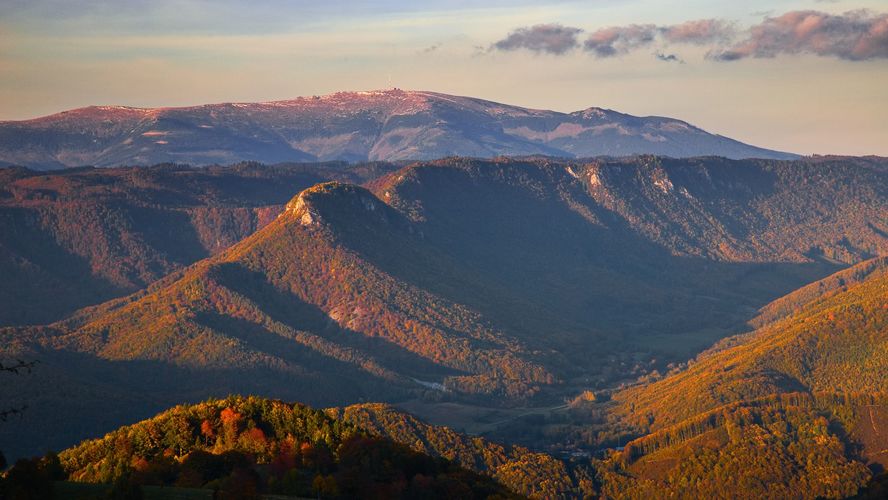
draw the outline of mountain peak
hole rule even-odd
[[[318,225],[331,215],[344,212],[352,213],[359,212],[381,212],[384,204],[365,188],[350,184],[333,181],[319,184],[304,190],[297,195],[286,204],[283,214],[288,214],[297,218],[303,226]]]
[[[604,119],[615,112],[611,111],[613,110],[593,106],[573,113],[574,115],[578,115],[585,119]]]

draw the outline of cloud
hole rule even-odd
[[[584,49],[601,58],[625,54],[634,49],[650,44],[655,40],[658,30],[656,26],[651,24],[635,25],[612,27],[601,29],[592,33],[583,45]]]
[[[736,34],[733,24],[723,20],[713,19],[701,19],[686,22],[681,24],[664,27],[660,29],[663,39],[668,42],[675,43],[687,43],[699,45],[721,41],[727,41]]]
[[[534,52],[561,55],[573,49],[578,46],[578,36],[583,30],[579,28],[571,27],[558,24],[539,24],[529,27],[518,28],[510,33],[503,39],[498,41],[491,45],[491,49],[510,51],[521,49],[529,50]]]
[[[661,52],[658,52],[654,54],[657,59],[664,62],[676,62],[680,64],[684,64],[684,60],[679,57],[678,55],[674,54],[665,54]]]
[[[888,14],[878,14],[868,11],[853,11],[838,15],[814,11],[792,11],[777,17],[767,18],[759,24],[751,27],[744,39],[726,48],[711,51],[708,58],[721,61],[734,61],[750,57],[761,58],[770,58],[778,55],[807,53],[856,61],[888,57]]]
[[[732,23],[715,19],[699,19],[675,25],[659,26],[652,24],[639,25],[635,24],[624,26],[603,28],[590,34],[589,38],[584,43],[584,49],[599,57],[610,57],[625,54],[635,49],[652,44],[658,41],[667,44],[690,44],[701,45],[718,41],[724,41],[729,40],[735,31]]]
[[[590,33],[582,45],[584,50],[599,58],[616,57],[647,46],[662,48],[676,44],[687,44],[710,47],[706,58],[721,61],[734,61],[751,57],[768,58],[779,55],[806,53],[849,60],[864,60],[888,57],[888,14],[879,14],[865,10],[834,14],[809,10],[788,12],[777,17],[769,17],[741,32],[735,23],[720,19],[697,19],[674,25],[634,24],[603,28]],[[565,54],[579,45],[578,38],[583,29],[555,24],[542,24],[514,30],[505,38],[493,44],[488,50],[514,50],[523,49],[557,55]],[[658,51],[657,59],[673,61],[661,58]]]

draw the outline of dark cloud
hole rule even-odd
[[[512,32],[505,38],[491,45],[491,49],[510,51],[521,49],[529,50],[534,52],[561,55],[578,46],[578,36],[582,29],[556,24],[540,24],[529,27],[518,28]]]
[[[684,64],[684,60],[679,57],[678,55],[674,54],[666,54],[659,52],[654,54],[657,59],[661,61],[668,62],[676,62],[680,64]]]
[[[593,32],[584,43],[584,49],[594,54],[598,57],[610,57],[627,53],[632,50],[650,44],[655,40],[658,28],[654,25],[632,25],[606,28]]]
[[[728,47],[710,52],[709,58],[722,61],[734,61],[750,57],[768,58],[783,54],[809,53],[821,56],[830,56],[848,60],[863,60],[881,58],[888,58],[888,14],[876,14],[869,11],[854,11],[839,15],[835,15],[814,11],[792,11],[777,17],[769,18],[750,28],[744,39]]]

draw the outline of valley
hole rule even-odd
[[[539,454],[522,474],[564,466],[562,491],[641,495],[649,488],[688,493],[669,474],[697,474],[714,495],[720,484],[702,469],[675,469],[702,461],[730,469],[748,449],[752,433],[774,441],[776,473],[745,464],[737,477],[767,477],[791,489],[826,474],[843,480],[810,488],[824,496],[845,496],[878,474],[884,357],[884,259],[888,230],[888,165],[880,159],[826,157],[791,161],[642,157],[578,162],[545,158],[449,159],[403,164],[214,167],[209,170],[167,166],[140,170],[77,170],[45,175],[17,170],[5,186],[8,207],[54,207],[32,193],[50,193],[58,203],[118,207],[117,192],[137,207],[164,199],[163,210],[193,210],[188,203],[216,205],[223,220],[238,210],[250,214],[234,233],[228,223],[190,226],[241,240],[173,260],[167,272],[133,293],[118,288],[58,321],[0,329],[3,359],[37,359],[39,366],[0,391],[3,400],[27,408],[27,419],[0,425],[0,438],[9,457],[66,447],[181,404],[245,393],[328,408],[387,401],[394,409],[359,417],[359,426],[431,455],[444,453],[413,432],[482,437]],[[114,266],[94,267],[90,275],[122,276],[121,269],[147,269],[140,257],[166,247],[144,245]],[[179,202],[182,180],[212,186],[203,202]],[[791,473],[808,450],[819,453],[817,469]],[[283,201],[285,186],[311,182],[305,175],[326,176]],[[134,241],[149,241],[137,219],[129,219]],[[150,184],[132,182],[135,174],[153,176]],[[515,479],[525,494],[533,480]],[[869,332],[851,342],[849,332]],[[77,192],[59,186],[77,182]],[[730,456],[706,450],[731,449]]]

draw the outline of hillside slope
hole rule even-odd
[[[646,158],[585,164],[548,161],[488,161],[457,159],[411,165],[371,184],[374,191],[339,183],[320,184],[296,195],[275,220],[233,247],[155,282],[146,290],[90,308],[49,326],[0,330],[0,356],[41,359],[39,369],[0,395],[31,406],[28,425],[11,424],[0,431],[8,442],[57,447],[104,428],[143,417],[176,403],[235,393],[253,393],[329,406],[364,401],[396,401],[425,395],[446,400],[502,405],[557,403],[583,389],[607,387],[692,356],[720,338],[738,332],[766,302],[838,269],[837,258],[852,262],[885,248],[886,169],[876,161],[738,162],[717,159],[669,160]],[[71,421],[60,427],[54,417],[63,408]],[[106,394],[115,394],[131,405],[112,405]],[[53,441],[39,442],[51,427]]]
[[[176,165],[159,165],[145,168],[71,169],[48,173],[16,168],[0,169],[0,276],[0,325],[23,324],[43,324],[60,319],[74,310],[135,291],[160,278],[230,246],[273,219],[294,193],[327,179],[360,183],[395,167],[387,165],[312,164],[267,166],[246,163],[223,167],[197,169]]]
[[[823,300],[832,295],[846,291],[849,287],[860,283],[875,275],[883,274],[888,266],[888,255],[867,260],[803,287],[770,303],[761,309],[759,315],[750,322],[754,327],[761,327],[767,324],[784,318],[793,314],[797,314],[806,306],[816,300]]]
[[[138,484],[220,489],[235,498],[248,492],[336,498],[487,498],[492,495],[511,498],[521,498],[487,477],[462,469],[456,464],[414,451],[392,439],[374,437],[372,433],[301,404],[290,404],[251,397],[231,397],[171,409],[144,421],[112,431],[102,438],[86,441],[59,454],[60,463],[72,481],[110,483],[122,478]],[[543,491],[551,499],[561,492]]]
[[[833,392],[850,394],[883,392],[888,375],[888,358],[885,354],[888,347],[888,269],[883,258],[859,264],[858,269],[873,269],[864,280],[851,283],[835,292],[811,297],[794,313],[765,325],[756,331],[728,341],[698,357],[684,370],[662,380],[618,393],[613,397],[624,407],[630,407],[633,417],[649,420],[651,428],[655,429],[732,402],[753,400],[785,392]]]
[[[514,491],[536,498],[578,497],[581,493],[593,490],[592,480],[574,479],[565,464],[544,453],[536,453],[518,446],[505,446],[477,437],[471,437],[454,431],[449,428],[429,425],[408,414],[382,404],[363,404],[327,410],[328,414],[374,434],[383,436],[409,446],[416,451],[433,456],[444,457],[468,469],[491,476]]]
[[[687,123],[664,117],[637,117],[595,107],[572,113],[527,109],[483,100],[422,91],[394,91],[350,92],[265,103],[228,103],[179,108],[144,109],[106,106],[78,109],[31,120],[0,123],[0,163],[47,169],[85,165],[110,166],[172,162],[199,164],[228,163],[247,160],[271,163],[290,161],[424,160],[453,155],[481,157],[539,154],[564,157],[623,156],[635,154],[652,154],[680,157],[715,155],[733,158],[763,158],[792,159],[794,155],[750,146],[722,136],[710,134]]]
[[[141,401],[126,408],[131,418],[155,411],[157,405],[215,395],[250,392],[302,398],[317,404],[339,404],[371,396],[388,399],[401,397],[423,388],[414,379],[432,380],[488,377],[474,385],[495,393],[529,391],[531,384],[552,382],[552,376],[538,364],[529,360],[527,350],[485,324],[476,313],[391,277],[339,243],[343,237],[357,237],[368,243],[395,245],[411,238],[407,225],[399,225],[399,215],[359,187],[327,183],[301,193],[279,217],[247,240],[212,258],[158,282],[144,292],[82,311],[66,321],[46,327],[2,330],[4,356],[40,358],[41,372],[1,391],[4,401],[28,399],[35,415],[27,424],[29,434],[51,437],[37,430],[54,424],[50,408],[60,404],[68,406],[76,423],[66,429],[76,434],[81,424],[91,427],[115,418],[124,418],[115,407],[95,422],[90,415],[110,405],[105,395],[109,386],[142,394]],[[21,440],[19,426],[15,423],[0,430],[11,441]],[[51,438],[56,442],[72,439],[65,429],[56,429]],[[360,224],[348,224],[341,234],[335,223],[362,220]],[[378,217],[366,219],[371,206]]]
[[[720,496],[727,494],[727,481],[749,494],[772,498],[843,498],[854,494],[888,464],[888,394],[885,390],[888,379],[888,272],[884,258],[869,261],[804,288],[765,308],[765,312],[786,310],[787,304],[794,304],[794,312],[771,321],[754,332],[725,342],[700,356],[680,372],[615,393],[611,409],[617,419],[630,423],[644,434],[598,464],[604,493],[617,498],[653,494]]]

